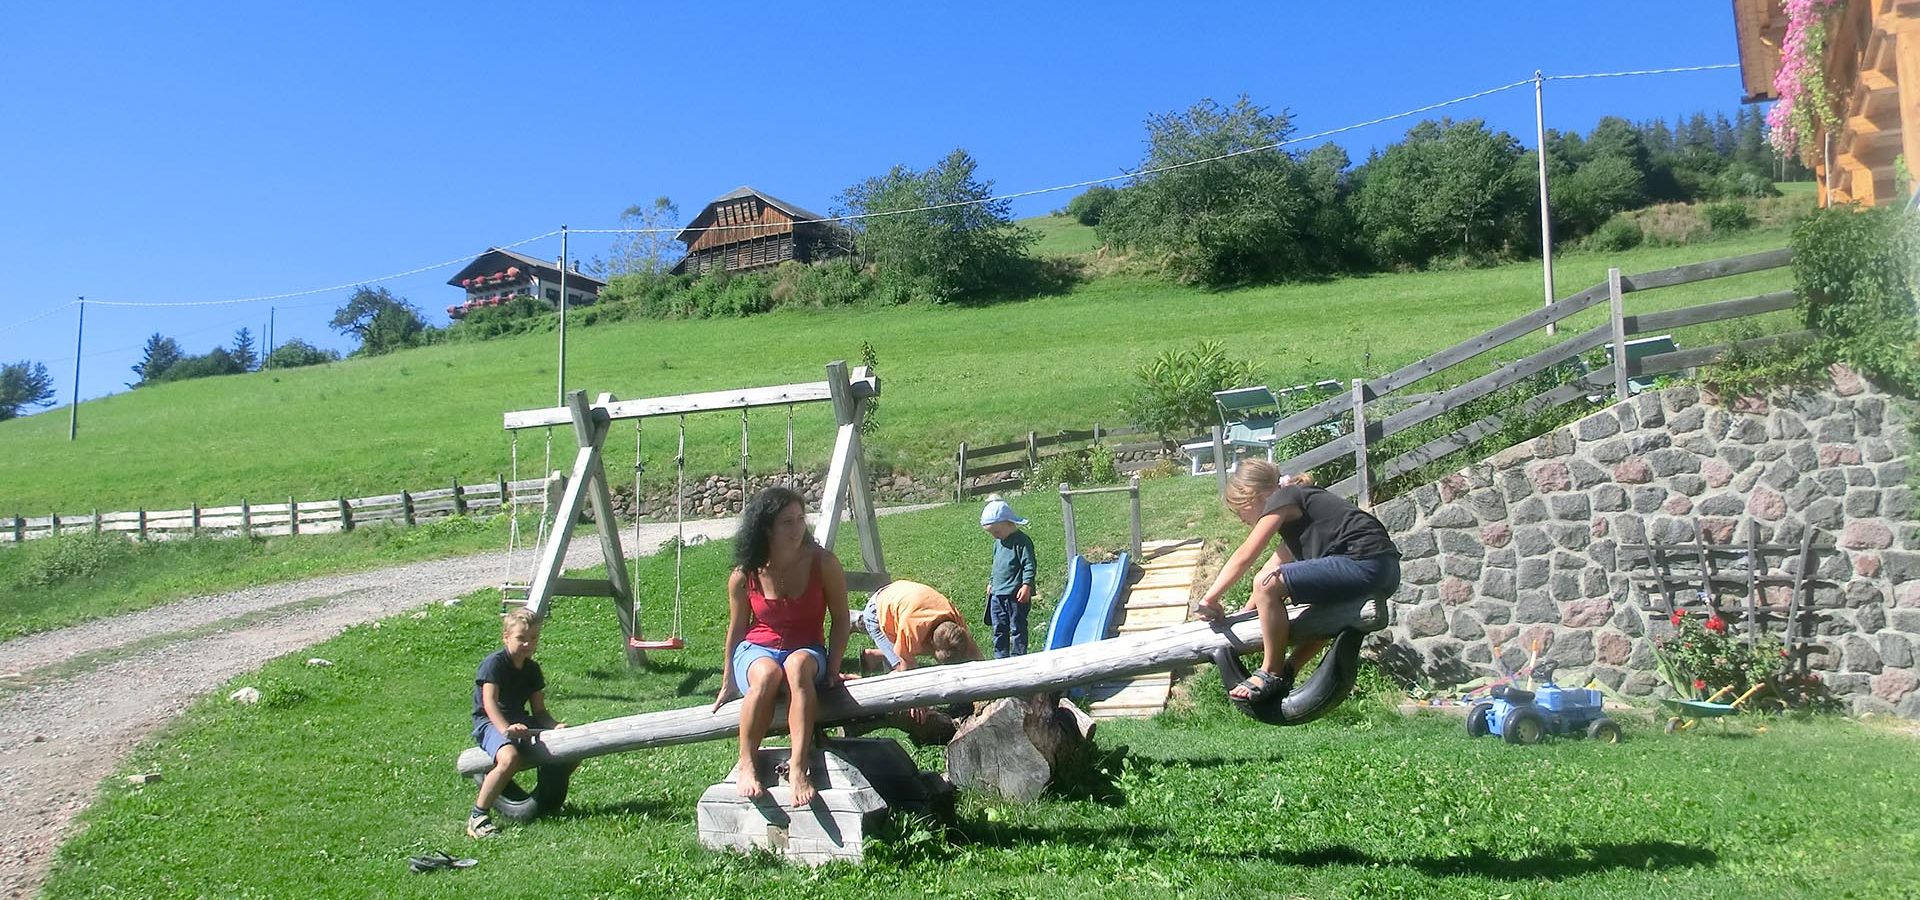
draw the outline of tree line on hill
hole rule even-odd
[[[1355,167],[1341,147],[1330,142],[1304,152],[1259,150],[1288,142],[1294,130],[1289,115],[1257,106],[1244,96],[1227,106],[1210,101],[1148,120],[1148,151],[1138,170],[1148,173],[1122,188],[1095,188],[1071,201],[1066,212],[1093,227],[1105,243],[1146,257],[1182,281],[1220,286],[1275,282],[1448,263],[1485,263],[1537,256],[1540,250],[1536,151],[1523,149],[1520,140],[1477,119],[1423,121]],[[1657,203],[1744,199],[1772,195],[1777,163],[1765,139],[1763,118],[1741,109],[1734,120],[1697,113],[1675,128],[1660,120],[1636,124],[1617,117],[1605,117],[1588,133],[1550,131],[1547,136],[1548,189],[1555,243],[1577,241],[1599,230],[1618,214]]]

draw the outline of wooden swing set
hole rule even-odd
[[[850,518],[858,536],[864,570],[846,572],[849,590],[872,591],[888,583],[860,435],[860,425],[870,401],[879,394],[879,379],[865,366],[849,371],[843,360],[827,364],[825,380],[819,381],[621,401],[606,393],[589,405],[584,391],[568,392],[565,406],[507,412],[503,428],[515,435],[514,456],[516,467],[518,431],[549,428],[571,424],[578,449],[570,476],[556,471],[549,474],[532,578],[526,583],[502,583],[502,601],[520,603],[543,620],[554,596],[607,596],[614,601],[630,666],[644,666],[648,650],[682,650],[686,645],[681,626],[681,566],[684,541],[685,417],[690,414],[737,410],[742,414],[742,478],[747,474],[747,410],[785,405],[788,409],[787,470],[793,472],[793,406],[810,403],[832,403],[837,434],[813,533],[820,546],[832,549],[843,517]],[[633,581],[628,571],[603,460],[603,448],[613,421],[635,420],[637,505],[640,485],[640,421],[667,416],[679,417],[675,512],[677,534],[672,626],[667,638],[648,640],[642,632]],[[568,578],[561,575],[574,524],[590,503],[606,567],[606,578]],[[510,572],[518,528],[509,529],[508,565]]]

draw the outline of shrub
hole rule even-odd
[[[340,360],[338,351],[326,350],[314,346],[300,339],[295,338],[276,348],[264,359],[263,368],[295,368],[327,363]]]
[[[1213,392],[1246,385],[1256,380],[1252,362],[1229,358],[1219,341],[1204,341],[1189,349],[1165,351],[1137,370],[1133,390],[1125,405],[1127,413],[1135,423],[1151,430],[1165,441],[1187,437],[1218,422]]]
[[[1090,188],[1085,192],[1071,199],[1065,211],[1083,225],[1092,226],[1098,225],[1113,202],[1118,192],[1114,188],[1102,185]]]
[[[1805,326],[1819,330],[1818,360],[1845,362],[1910,397],[1920,391],[1920,349],[1915,318],[1914,254],[1920,249],[1912,228],[1902,232],[1901,212],[1890,208],[1864,209],[1842,207],[1820,210],[1803,220],[1793,234],[1795,288]]]
[[[1645,235],[1640,225],[1628,218],[1621,216],[1616,216],[1610,219],[1586,239],[1586,247],[1591,250],[1605,252],[1619,252],[1633,249],[1643,242]]]
[[[83,532],[63,534],[34,541],[22,549],[29,555],[16,578],[26,586],[40,587],[51,586],[68,580],[90,577],[102,571],[119,559],[137,552],[137,547],[120,535]]]
[[[1705,216],[1711,230],[1715,233],[1730,233],[1747,230],[1753,226],[1752,214],[1745,204],[1734,202],[1709,204],[1705,209]]]
[[[1023,480],[1023,489],[1032,492],[1054,492],[1062,482],[1072,486],[1112,484],[1120,481],[1112,451],[1103,446],[1063,451],[1042,458],[1037,466],[1029,471]]]

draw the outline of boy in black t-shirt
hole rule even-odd
[[[538,729],[566,727],[548,712],[544,698],[544,678],[539,664],[532,658],[538,644],[539,622],[532,613],[523,608],[510,611],[502,619],[502,648],[483,659],[476,674],[473,696],[473,738],[496,762],[482,781],[477,798],[467,820],[466,831],[473,838],[487,837],[496,831],[488,811],[517,772],[532,766],[521,751]]]
[[[1357,602],[1396,591],[1400,578],[1399,551],[1379,520],[1335,495],[1315,486],[1304,476],[1282,480],[1275,465],[1259,460],[1242,461],[1229,481],[1226,503],[1252,531],[1229,559],[1194,611],[1208,621],[1224,616],[1219,600],[1275,541],[1273,553],[1257,575],[1248,608],[1258,610],[1263,635],[1264,665],[1229,692],[1234,699],[1253,702],[1290,692],[1297,667],[1322,650],[1326,640],[1307,641],[1287,656],[1290,626],[1287,610],[1288,600],[1309,605]]]

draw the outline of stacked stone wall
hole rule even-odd
[[[1403,549],[1403,586],[1395,597],[1391,643],[1376,648],[1388,666],[1441,683],[1460,683],[1490,673],[1496,648],[1507,667],[1519,667],[1535,652],[1559,664],[1563,682],[1593,677],[1632,696],[1663,693],[1650,643],[1671,629],[1643,580],[1653,575],[1642,554],[1623,552],[1622,544],[1689,542],[1699,533],[1710,543],[1743,545],[1755,527],[1759,543],[1796,544],[1812,528],[1816,545],[1808,591],[1816,621],[1814,641],[1829,651],[1810,657],[1813,668],[1854,713],[1893,712],[1920,719],[1920,673],[1913,648],[1920,645],[1920,529],[1909,472],[1912,444],[1906,406],[1838,367],[1831,385],[1719,405],[1690,385],[1644,394],[1508,450],[1375,509]],[[1762,555],[1767,571],[1791,575],[1800,567],[1796,553]],[[1767,586],[1760,602],[1784,611],[1791,587]]]

